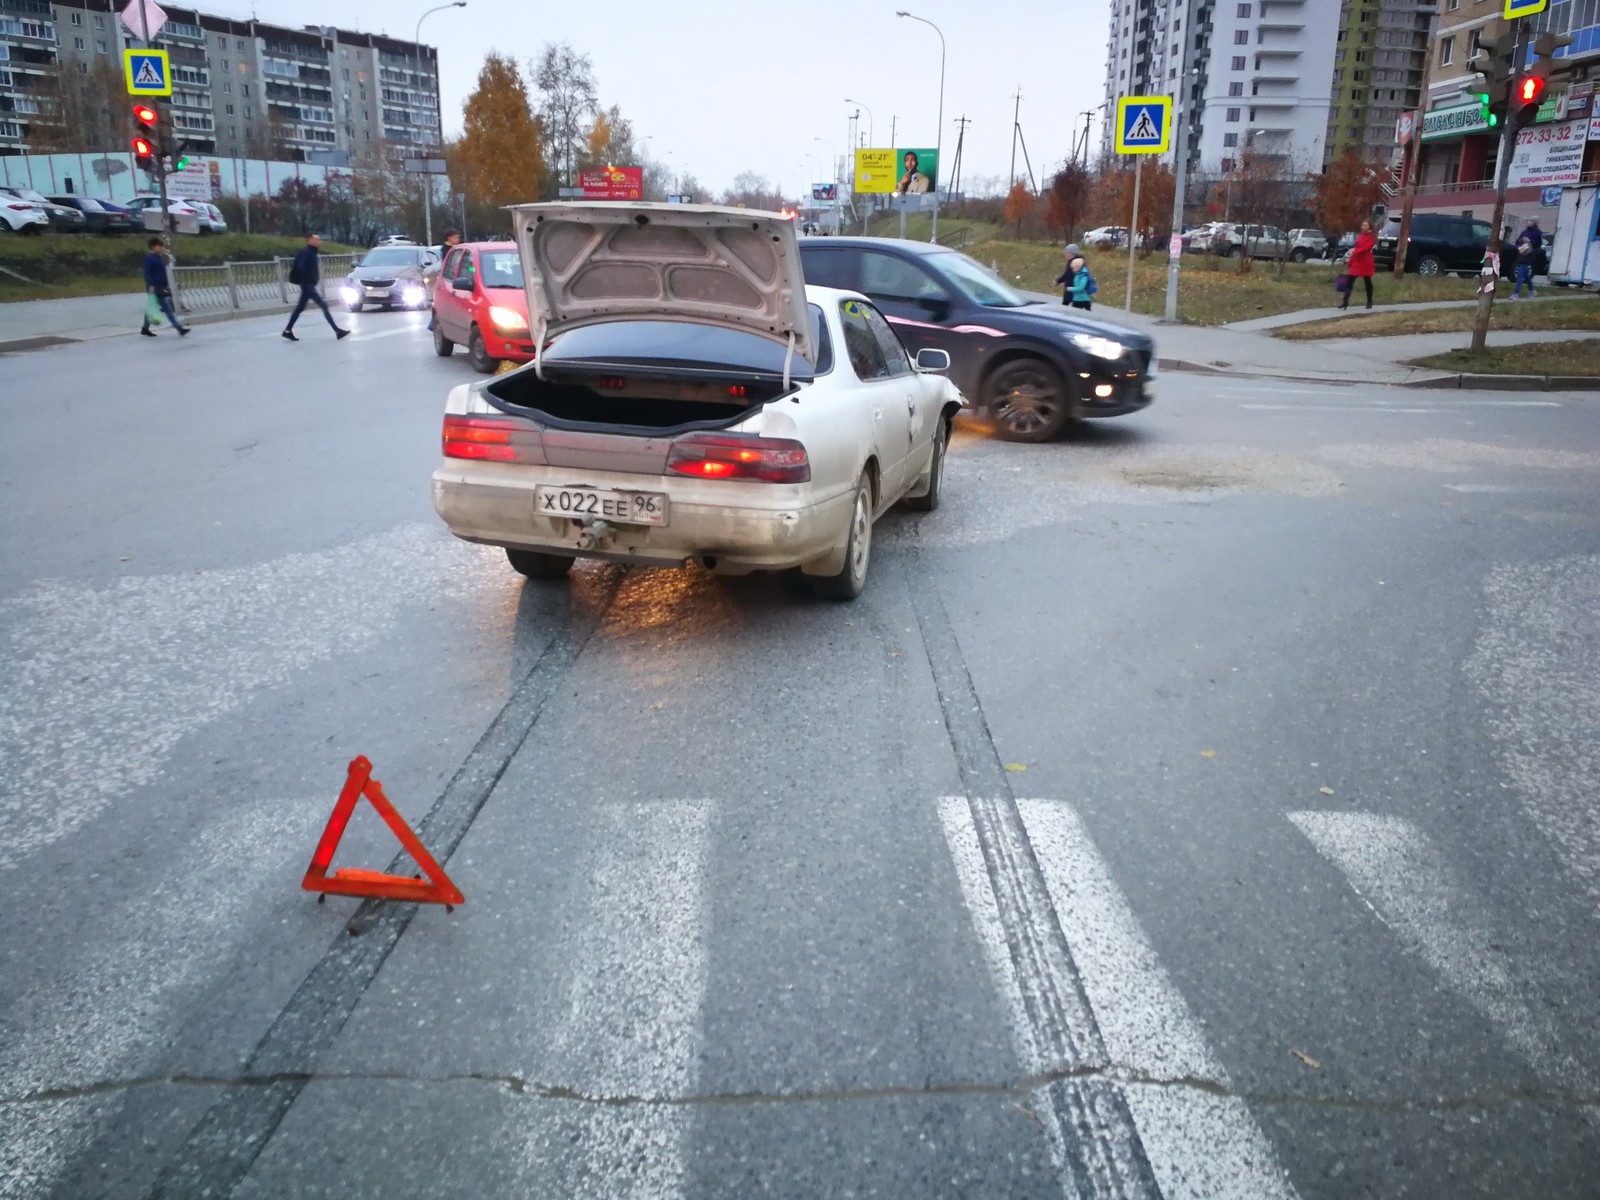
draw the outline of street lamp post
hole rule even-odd
[[[467,0],[453,0],[451,2],[428,9],[418,18],[414,33],[414,81],[420,84],[420,27],[426,16],[445,9],[466,7]],[[425,244],[432,245],[431,220],[431,204],[433,188],[432,176],[424,170],[420,175],[424,190]],[[435,72],[435,121],[439,121],[437,66]],[[423,143],[424,151],[431,143],[431,128]]]
[[[858,101],[849,98],[845,98],[845,103],[857,105],[859,107],[866,110],[869,121],[869,134],[868,139],[869,145],[875,146],[874,120],[872,110],[866,105]]]
[[[921,22],[933,28],[940,38],[941,46],[941,58],[940,81],[936,135],[936,169],[942,170],[942,164],[938,161],[941,156],[942,146],[942,110],[945,74],[946,45],[942,32],[935,23],[904,10],[898,10],[896,15]],[[937,177],[932,195],[934,200],[930,241],[937,241],[938,201]]]

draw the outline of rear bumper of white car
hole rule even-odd
[[[605,479],[602,489],[666,492],[668,499],[668,522],[661,526],[615,525],[598,529],[569,518],[540,516],[535,511],[535,489],[540,486],[598,485],[598,480],[566,468],[480,463],[448,459],[432,474],[433,505],[452,533],[464,540],[503,547],[658,566],[678,566],[693,559],[723,574],[805,567],[814,573],[835,573],[842,564],[854,490],[819,499],[809,487],[750,483],[706,482],[642,475],[618,475]]]

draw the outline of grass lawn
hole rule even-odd
[[[1208,325],[1333,305],[1338,300],[1332,284],[1337,270],[1329,263],[1286,264],[1280,280],[1278,263],[1257,262],[1249,272],[1240,275],[1237,261],[1199,254],[1183,256],[1179,285],[1179,319],[1187,324]],[[1056,244],[992,239],[967,247],[965,252],[982,263],[994,266],[1004,278],[1023,289],[1048,292],[1056,289],[1052,282],[1062,269],[1062,248]],[[1446,277],[1407,276],[1399,282],[1384,274],[1376,281],[1377,296],[1386,302],[1472,299],[1476,281]],[[1164,312],[1167,270],[1164,254],[1135,259],[1134,311],[1151,315]],[[1099,302],[1121,308],[1125,299],[1127,252],[1091,251],[1085,256],[1100,285]]]
[[[1463,332],[1471,329],[1477,309],[1469,307],[1428,311],[1359,313],[1338,319],[1320,320],[1273,330],[1274,335],[1285,340],[1395,336],[1410,334]],[[1491,330],[1600,330],[1600,304],[1586,298],[1582,299],[1511,303],[1497,299],[1491,316]]]
[[[131,234],[110,236],[64,234],[0,235],[0,283],[0,302],[142,291],[141,266],[149,234],[137,230]],[[228,261],[266,260],[276,255],[290,256],[305,244],[303,238],[233,233],[218,235],[173,235],[171,241],[178,266],[210,265]],[[324,253],[360,253],[359,249],[323,242]],[[16,272],[32,282],[17,279],[6,271]]]
[[[1600,376],[1600,339],[1533,343],[1501,347],[1488,346],[1478,353],[1463,349],[1415,360],[1413,365],[1467,373],[1541,375]]]

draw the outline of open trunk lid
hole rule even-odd
[[[806,360],[814,356],[794,220],[776,213],[718,206],[603,202],[555,202],[511,207],[522,262],[529,320],[539,351],[550,337],[579,326],[626,320],[681,321],[752,333],[776,341]]]

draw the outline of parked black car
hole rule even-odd
[[[134,228],[132,217],[125,209],[109,207],[92,198],[76,195],[60,195],[47,197],[53,204],[75,209],[83,214],[89,232],[108,234],[128,232]]]
[[[1074,418],[1123,416],[1151,403],[1155,365],[1153,339],[1132,330],[1095,320],[1082,311],[1025,297],[970,257],[937,245],[884,239],[823,237],[800,239],[802,265],[807,283],[862,292],[879,306],[912,356],[926,346],[946,350],[952,359],[949,375],[975,409],[992,417],[1007,440],[1038,442],[1053,438]]]
[[[1428,275],[1452,272],[1475,274],[1479,273],[1491,235],[1490,222],[1468,217],[1430,213],[1413,213],[1406,257],[1406,272]],[[1389,270],[1393,268],[1401,221],[1399,216],[1390,216],[1379,232],[1373,261],[1379,270]],[[1501,242],[1501,275],[1510,278],[1514,272],[1516,253],[1514,243]],[[1548,252],[1541,250],[1535,263],[1535,274],[1546,274],[1548,265]]]

